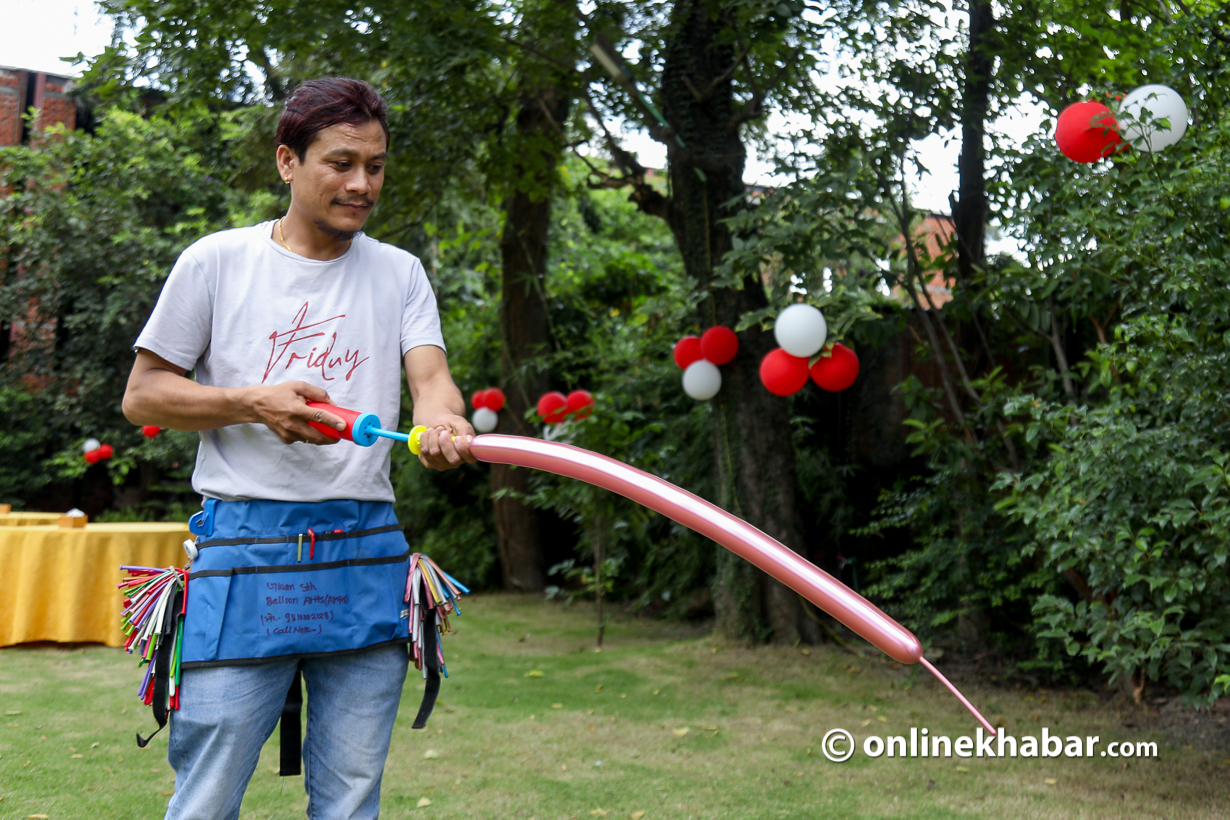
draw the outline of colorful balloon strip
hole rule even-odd
[[[127,636],[124,647],[127,652],[140,655],[139,664],[148,666],[137,693],[145,705],[153,705],[155,659],[161,653],[169,651],[166,710],[179,709],[180,662],[182,649],[183,619],[186,609],[187,571],[172,567],[164,569],[138,566],[121,566],[130,577],[116,586],[126,594],[121,618],[124,631]],[[174,606],[178,594],[180,603],[178,607]]]
[[[447,615],[454,610],[460,615],[458,600],[460,595],[469,593],[469,589],[445,572],[428,557],[416,552],[411,559],[404,600],[409,606],[410,630],[412,655],[416,669],[421,670],[423,677],[427,677],[428,672],[423,656],[425,644],[423,631],[428,619],[428,610],[436,610],[439,635],[452,632]],[[448,678],[442,650],[442,643],[437,639],[436,646],[441,673]]]
[[[936,668],[924,659],[919,639],[871,603],[784,545],[724,510],[660,478],[603,455],[568,445],[525,437],[483,434],[471,442],[471,451],[482,462],[508,464],[542,470],[584,481],[624,496],[714,540],[800,594],[903,665],[920,662],[959,699],[989,732],[996,735],[997,731]]]

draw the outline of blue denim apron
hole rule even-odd
[[[409,642],[409,611],[403,602],[411,552],[390,503],[340,500],[311,503],[254,500],[225,502],[209,499],[189,523],[198,551],[189,575],[182,655],[182,668],[232,665],[360,651],[387,644]]]

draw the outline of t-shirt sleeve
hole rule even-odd
[[[446,350],[442,334],[436,299],[422,264],[417,258],[412,257],[410,281],[403,310],[401,330],[401,355],[421,345],[433,345]]]
[[[192,371],[209,346],[211,337],[213,305],[212,295],[200,263],[186,250],[178,259],[166,281],[152,313],[134,346],[154,353],[177,367]]]

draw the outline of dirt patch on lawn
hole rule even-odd
[[[1122,714],[1124,725],[1130,727],[1134,724],[1145,729],[1152,729],[1163,732],[1181,747],[1202,750],[1214,750],[1230,752],[1230,700],[1223,698],[1208,709],[1194,709],[1184,706],[1181,697],[1151,699],[1147,710],[1138,708],[1137,714],[1133,715],[1126,709]]]

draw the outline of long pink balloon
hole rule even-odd
[[[707,501],[664,480],[609,457],[569,445],[526,437],[488,434],[477,436],[471,443],[471,450],[480,461],[521,466],[550,472],[586,482],[624,496],[714,540],[800,594],[897,661],[909,665],[920,661],[951,691],[993,735],[997,731],[942,674],[923,658],[922,648],[917,638],[885,613],[827,573],[756,528]]]

